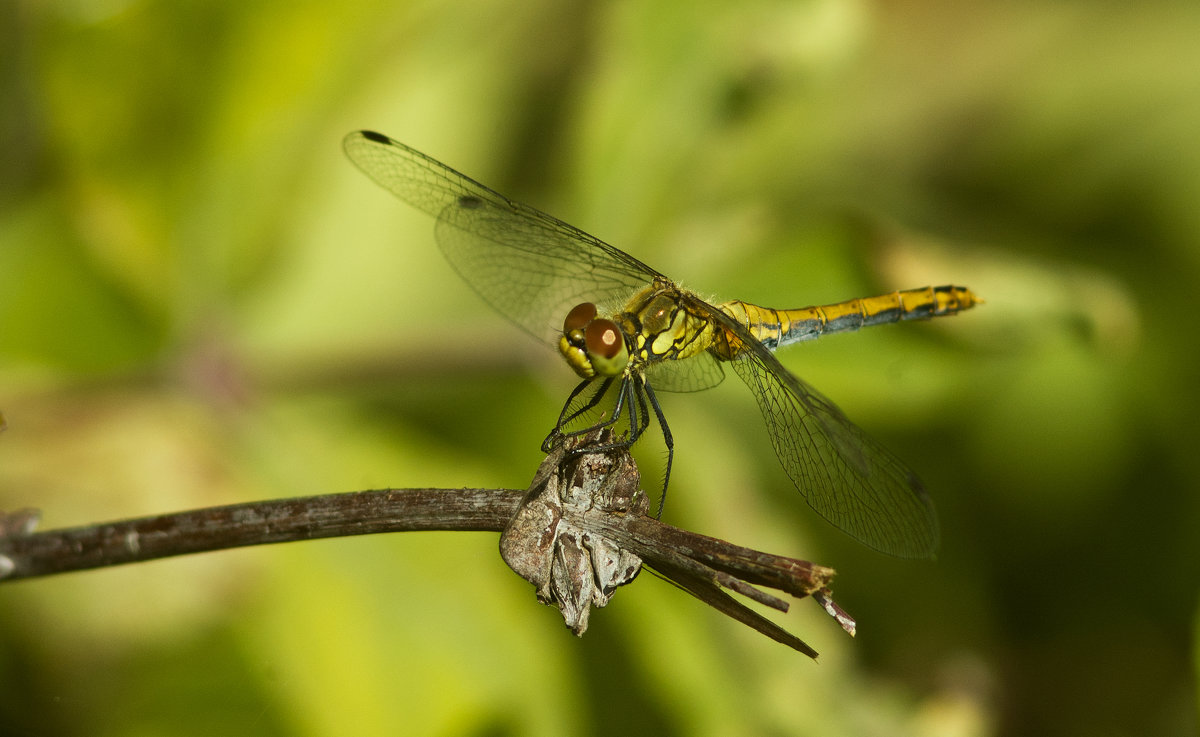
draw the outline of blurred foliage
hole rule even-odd
[[[0,508],[41,507],[47,528],[237,501],[389,486],[524,486],[539,461],[537,447],[573,380],[554,357],[492,315],[439,258],[430,222],[375,187],[340,155],[345,131],[374,127],[622,247],[697,289],[787,307],[929,284],[966,283],[988,303],[957,319],[874,330],[797,349],[783,359],[910,462],[935,492],[945,536],[938,564],[905,563],[875,556],[813,519],[774,462],[750,396],[734,379],[706,394],[665,399],[679,445],[668,522],[839,568],[838,598],[861,622],[856,642],[806,601],[783,621],[823,652],[819,667],[711,612],[648,576],[619,595],[578,642],[497,558],[494,536],[413,534],[242,550],[0,587],[0,733],[7,735],[280,734],[1163,735],[1196,733],[1200,494],[1195,447],[1197,340],[1189,322],[1200,270],[1200,11],[1188,4],[816,0],[731,3],[161,2],[67,0],[0,5],[0,391]],[[646,478],[662,453],[648,443]]]

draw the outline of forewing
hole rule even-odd
[[[712,306],[710,315],[747,347],[732,362],[733,369],[752,390],[764,418],[769,436],[783,468],[811,507],[825,519],[874,550],[905,558],[930,558],[937,549],[939,534],[936,512],[920,479],[897,457],[852,423],[834,404],[784,368],[777,358],[731,317]]]
[[[604,314],[620,308],[633,293],[663,275],[629,255],[539,210],[513,201],[466,176],[417,151],[375,132],[361,131],[347,135],[343,146],[350,159],[367,175],[402,200],[436,218],[435,239],[449,262],[466,282],[501,314],[539,339],[552,345],[557,344],[565,315],[574,305],[586,301],[596,303]]]

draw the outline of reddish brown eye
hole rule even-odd
[[[586,348],[589,354],[605,359],[613,359],[625,349],[624,341],[616,324],[609,320],[592,320],[586,331]]]
[[[592,303],[588,302],[579,304],[570,310],[565,319],[563,333],[569,333],[574,330],[581,330],[589,324],[597,315],[597,307]]]

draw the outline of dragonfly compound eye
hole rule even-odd
[[[583,330],[597,315],[597,307],[592,303],[586,302],[578,305],[571,309],[564,320],[564,326],[563,330],[564,334],[568,334],[575,330]]]
[[[624,338],[619,328],[614,322],[604,319],[597,319],[590,322],[585,330],[586,351],[596,373],[603,376],[614,376],[622,372],[628,362],[628,354]]]

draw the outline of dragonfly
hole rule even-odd
[[[938,519],[926,487],[904,462],[850,421],[836,405],[781,365],[773,351],[789,344],[873,325],[956,314],[982,302],[969,288],[950,285],[907,290],[827,305],[781,310],[736,301],[712,304],[631,255],[538,209],[512,200],[440,162],[382,134],[366,130],[349,133],[342,145],[350,160],[370,178],[404,202],[434,217],[434,239],[457,274],[503,317],[558,351],[582,380],[569,397],[544,447],[557,438],[594,430],[596,426],[572,433],[564,429],[591,410],[616,386],[615,406],[599,424],[612,424],[627,412],[628,431],[620,445],[636,443],[649,425],[652,410],[668,449],[665,477],[669,480],[674,443],[655,391],[692,392],[719,385],[727,365],[749,386],[758,404],[774,450],[784,470],[810,507],[827,521],[872,549],[902,558],[932,558],[939,541]]]

